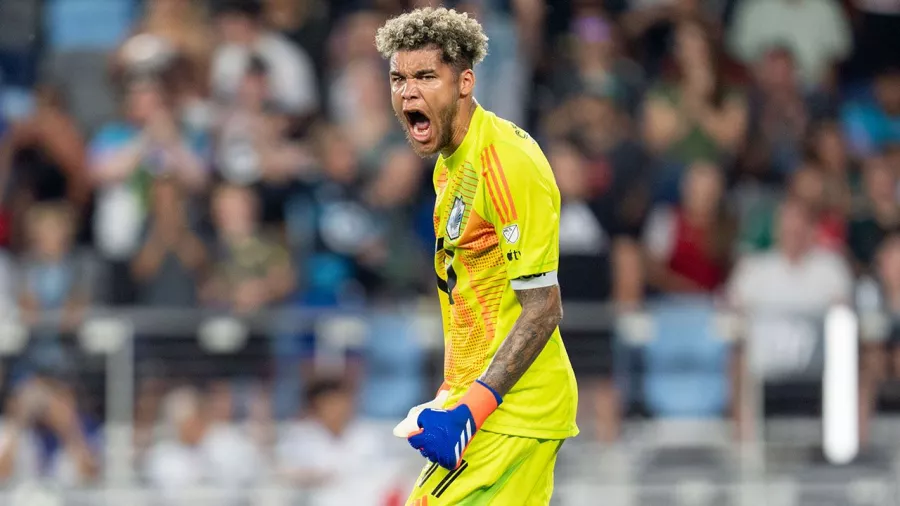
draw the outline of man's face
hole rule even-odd
[[[877,77],[875,83],[875,93],[884,110],[890,115],[900,115],[900,71],[894,71]]]
[[[436,49],[422,49],[413,51],[401,51],[394,54],[390,63],[391,95],[394,112],[403,127],[413,149],[421,156],[428,156],[439,152],[451,143],[453,131],[452,127],[458,110],[461,97],[460,82],[469,76],[457,75],[453,68],[442,61],[441,52]],[[471,69],[464,72],[471,75]]]
[[[255,217],[253,196],[247,188],[230,187],[221,190],[214,198],[213,218],[220,233],[226,236],[243,237],[252,234],[255,227]]]
[[[788,202],[783,205],[779,215],[778,228],[778,240],[782,251],[789,257],[799,257],[813,244],[813,231],[814,225],[808,211],[796,203]]]
[[[225,42],[235,44],[248,44],[253,40],[254,26],[253,21],[247,17],[236,13],[224,13],[219,16],[217,22],[220,36]]]
[[[158,84],[146,82],[138,82],[130,85],[128,90],[127,101],[127,111],[130,118],[135,122],[141,124],[145,123],[156,114],[166,109],[166,107],[162,92]]]

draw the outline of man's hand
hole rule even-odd
[[[407,438],[411,433],[415,432],[419,429],[418,422],[419,414],[426,409],[443,409],[444,405],[449,397],[449,388],[444,384],[438,391],[434,399],[425,403],[415,406],[409,410],[406,418],[396,425],[392,433],[397,437]]]
[[[417,422],[419,430],[410,434],[408,438],[409,443],[431,461],[451,470],[457,468],[469,443],[488,417],[502,403],[502,398],[522,376],[541,352],[563,317],[559,286],[554,285],[515,291],[522,308],[522,312],[512,329],[497,351],[491,363],[481,378],[474,383],[456,406],[448,410],[425,409],[419,414]]]
[[[476,381],[455,407],[449,410],[425,409],[419,414],[417,422],[419,429],[409,435],[408,440],[411,446],[417,449],[429,460],[449,470],[455,469],[461,464],[463,455],[470,442],[487,417],[498,407],[502,400],[498,394],[482,382]]]

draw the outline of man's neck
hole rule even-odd
[[[461,106],[456,116],[454,123],[451,127],[453,131],[450,144],[440,152],[445,159],[449,157],[461,146],[470,128],[471,121],[477,106],[473,99],[467,99]]]

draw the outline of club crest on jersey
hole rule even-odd
[[[519,228],[517,224],[509,225],[502,230],[502,233],[508,244],[515,244],[519,239]]]
[[[446,230],[448,238],[451,240],[455,240],[459,238],[461,231],[465,208],[465,204],[461,197],[456,197],[447,220]]]

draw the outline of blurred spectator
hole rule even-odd
[[[851,157],[839,122],[835,120],[823,120],[813,125],[809,130],[806,143],[808,151],[822,172],[825,180],[825,187],[826,199],[835,210],[846,217],[860,198],[863,190],[861,176],[862,172],[857,161]]]
[[[787,47],[774,47],[762,54],[754,69],[754,85],[749,96],[749,114],[748,139],[746,143],[742,167],[744,172],[759,179],[777,180],[794,169],[802,158],[807,127],[813,118],[796,71],[793,55]]]
[[[386,83],[387,70],[383,61],[372,43],[377,30],[385,22],[382,14],[372,11],[361,11],[348,16],[331,34],[329,44],[328,73],[326,78],[329,118],[341,124],[349,124],[357,122],[356,115],[360,106],[358,102],[362,93],[374,93],[373,88],[368,88],[375,83]],[[358,73],[353,69],[364,68],[376,64],[381,71],[376,80],[367,82],[366,86],[360,87]],[[390,96],[387,90],[382,96],[377,97],[378,103],[383,103]]]
[[[207,129],[211,120],[210,108],[205,98],[208,93],[208,77],[210,73],[210,63],[214,42],[206,10],[201,2],[189,2],[181,0],[150,0],[146,5],[144,16],[136,26],[134,35],[123,43],[117,54],[118,71],[126,76],[138,74],[165,75],[172,84],[173,103],[181,120],[197,129]]]
[[[308,248],[308,295],[318,302],[348,302],[365,295],[390,297],[414,291],[420,286],[425,268],[423,248],[413,233],[410,205],[417,193],[422,172],[419,160],[405,147],[401,134],[394,127],[388,111],[379,100],[374,106],[361,109],[359,114],[367,119],[344,127],[325,127],[318,133],[324,177],[314,188],[311,205],[315,226],[305,240]]]
[[[848,244],[854,266],[858,272],[864,273],[873,268],[877,252],[882,242],[890,235],[900,231],[900,208],[896,199],[897,176],[891,169],[883,157],[870,158],[865,166],[864,175],[866,205],[849,223]]]
[[[747,122],[747,106],[744,96],[725,82],[723,72],[724,56],[717,53],[719,46],[709,29],[695,18],[679,22],[676,32],[675,59],[678,75],[677,80],[664,82],[652,88],[647,94],[642,122],[644,141],[649,149],[677,171],[679,167],[701,160],[723,161],[734,156],[745,139]]]
[[[61,91],[44,85],[36,92],[36,108],[31,116],[13,124],[8,140],[9,145],[3,148],[3,155],[7,158],[2,162],[5,170],[13,170],[11,185],[13,194],[37,201],[68,199],[79,211],[87,204],[90,188],[86,166],[85,141],[74,120],[67,114]],[[7,169],[7,164],[13,165]]]
[[[349,504],[381,504],[398,470],[388,454],[381,431],[355,418],[353,393],[338,380],[320,379],[308,386],[306,403],[310,410],[309,417],[290,425],[276,447],[278,474],[291,485],[310,489],[310,506],[343,506]],[[371,466],[372,461],[379,461],[379,466]]]
[[[265,15],[268,25],[297,45],[311,57],[317,78],[323,76],[326,69],[326,57],[328,41],[328,36],[334,23],[334,6],[323,0],[265,0]]]
[[[479,67],[478,74],[478,84],[475,95],[479,103],[499,116],[516,124],[524,124],[533,66],[533,59],[526,45],[526,40],[539,47],[540,42],[529,39],[540,39],[539,30],[528,32],[521,32],[517,30],[516,20],[511,12],[506,12],[499,6],[501,2],[492,0],[460,0],[455,9],[468,13],[482,24],[485,32],[491,42],[489,53]],[[543,2],[532,0],[518,0],[518,4],[530,4],[526,8],[540,17]],[[528,33],[527,37],[519,36]]]
[[[556,176],[563,202],[560,219],[560,283],[565,286],[564,303],[613,303],[617,309],[626,310],[637,307],[641,301],[644,283],[640,237],[649,199],[649,189],[646,153],[630,138],[624,111],[618,109],[612,99],[587,95],[573,99],[569,115],[554,120],[567,129],[555,132],[558,139],[549,144],[548,154]],[[590,394],[582,396],[584,409],[597,417],[596,430],[598,439],[611,442],[618,434],[620,402],[612,381],[613,363],[612,336],[608,330],[594,331],[566,331],[567,347],[581,384]]]
[[[201,296],[209,305],[227,308],[242,314],[252,313],[283,300],[293,291],[296,281],[289,255],[279,243],[266,237],[260,227],[258,215],[259,203],[251,189],[225,184],[215,189],[212,198],[212,216],[216,231],[216,242],[213,252],[213,276],[203,288]]]
[[[603,4],[611,13],[620,14],[619,21],[627,38],[631,40],[640,60],[644,65],[650,75],[656,76],[662,68],[676,24],[680,19],[694,17],[701,19],[715,28],[718,36],[720,21],[723,17],[725,5],[729,0],[604,0]]]
[[[888,327],[887,344],[890,354],[890,371],[893,378],[900,378],[900,235],[894,234],[885,238],[882,242],[877,253],[875,266],[877,279],[877,307],[887,318],[889,323]]]
[[[346,63],[330,94],[335,100],[334,125],[325,125],[317,131],[317,145],[322,168],[321,180],[316,183],[308,204],[314,223],[303,240],[309,259],[309,294],[319,302],[345,300],[362,294],[392,296],[418,290],[427,269],[425,259],[431,245],[425,246],[415,236],[412,217],[423,179],[422,161],[409,150],[402,133],[398,130],[390,106],[388,85],[381,63],[365,58],[355,58]]]
[[[777,249],[768,252],[749,255],[739,262],[729,282],[729,296],[732,303],[745,311],[772,311],[817,313],[823,312],[832,304],[850,302],[852,294],[852,276],[848,264],[836,253],[815,246],[815,213],[803,200],[793,197],[784,201],[779,210],[777,221]]]
[[[680,204],[676,207],[658,206],[651,212],[645,229],[644,240],[648,258],[647,277],[650,286],[664,293],[680,294],[697,293],[712,293],[724,282],[730,268],[736,226],[725,203],[724,196],[724,178],[719,167],[705,162],[697,162],[689,167],[683,179]]]
[[[98,449],[98,426],[80,413],[74,397],[68,388],[53,381],[42,379],[30,379],[17,384],[14,393],[7,401],[1,436],[4,444],[0,448],[0,479],[20,481],[49,478],[64,486],[72,487],[86,484],[97,477],[99,469]]]
[[[214,94],[227,102],[233,100],[253,54],[257,55],[264,60],[271,71],[270,99],[281,108],[299,116],[310,115],[319,107],[315,72],[309,56],[301,49],[282,36],[266,28],[263,23],[263,7],[260,0],[222,0],[217,15],[218,26],[223,42],[215,52],[212,63],[212,85]]]
[[[134,35],[126,41],[120,49],[118,56],[120,63],[132,70],[157,70],[159,65],[176,58],[184,59],[192,75],[195,93],[202,94],[205,90],[205,77],[209,75],[210,58],[213,47],[213,36],[202,2],[190,2],[182,0],[150,0],[145,3],[144,17],[137,24]]]
[[[311,154],[302,143],[289,137],[287,117],[268,99],[269,79],[269,69],[261,58],[253,57],[242,80],[236,101],[228,108],[223,111],[217,129],[216,167],[219,174],[228,182],[241,185],[256,185],[262,207],[262,217],[265,222],[282,222],[284,218],[284,205],[293,192],[298,176],[308,178],[310,169],[315,163]]]
[[[764,397],[766,409],[797,410],[816,406],[817,402],[808,402],[820,396],[822,372],[822,322],[826,311],[836,304],[852,304],[853,279],[850,267],[839,252],[827,250],[816,245],[815,211],[798,197],[787,197],[777,212],[777,247],[771,251],[748,255],[739,262],[729,282],[728,293],[729,302],[747,318],[747,351],[751,369],[767,386]],[[868,372],[863,370],[860,377],[859,405],[861,435],[867,430],[864,416],[872,400]]]
[[[875,155],[883,149],[893,144],[900,144],[900,66],[884,69],[877,74],[873,83],[874,99],[862,99],[849,103],[844,109],[842,115],[844,130],[852,151],[856,155],[862,157]]]
[[[869,398],[873,401],[881,383],[900,378],[900,352],[898,346],[900,335],[900,235],[893,234],[886,237],[881,242],[873,260],[871,274],[863,274],[857,281],[855,307],[860,319],[862,345],[860,361],[861,380],[868,382],[862,386],[874,395]],[[862,412],[863,416],[868,417],[876,406],[871,401]]]
[[[203,189],[208,178],[207,163],[208,141],[204,135],[180,124],[168,84],[154,78],[140,78],[128,81],[124,107],[125,121],[107,124],[97,133],[90,146],[89,161],[94,182],[98,189],[97,204],[94,226],[96,244],[100,253],[108,259],[127,260],[138,249],[152,178],[168,173],[179,180],[189,192],[197,192]]]
[[[198,285],[207,260],[207,253],[203,243],[196,233],[180,183],[176,179],[162,177],[155,180],[152,186],[149,205],[150,209],[143,245],[131,264],[131,271],[138,285],[138,303],[154,307],[190,308],[196,306]]]
[[[732,53],[739,59],[748,64],[755,62],[768,50],[777,46],[786,46],[796,58],[804,86],[808,89],[834,84],[835,67],[850,55],[852,48],[851,32],[844,10],[838,0],[742,0],[735,13],[729,43]]]
[[[91,301],[92,286],[94,281],[90,261],[85,253],[73,249],[73,226],[71,209],[63,203],[46,203],[33,205],[28,211],[26,222],[28,246],[19,266],[20,279],[19,290],[20,315],[24,322],[32,327],[31,336],[18,368],[20,374],[38,371],[54,371],[71,370],[73,357],[67,350],[70,343],[61,341],[61,336],[75,331]]]
[[[41,87],[37,93],[36,107],[33,114],[13,124],[11,130],[0,148],[0,170],[4,171],[0,179],[0,194],[6,202],[4,211],[0,211],[0,222],[5,229],[0,234],[4,240],[9,240],[14,247],[22,247],[21,220],[32,202],[51,201],[66,199],[72,206],[72,221],[76,231],[81,227],[80,219],[88,203],[90,188],[86,166],[86,152],[84,139],[73,119],[66,112],[59,91],[49,87]]]
[[[214,399],[204,400],[196,389],[182,387],[169,393],[164,400],[162,418],[165,436],[154,444],[144,462],[146,479],[161,495],[166,505],[185,504],[196,504],[196,499],[191,500],[191,493],[205,487],[219,494],[213,502],[220,504],[242,504],[243,494],[261,478],[264,467],[263,458],[248,438],[237,428],[230,424],[231,419],[221,420],[222,416],[230,415],[214,408],[222,405]]]
[[[786,192],[804,204],[812,215],[813,221],[813,239],[817,246],[833,251],[842,251],[846,242],[846,215],[847,209],[846,189],[839,186],[834,190],[829,190],[828,179],[821,166],[814,160],[807,158],[793,174]],[[740,235],[741,239],[740,248],[745,251],[758,251],[770,249],[776,243],[777,229],[777,202],[764,201],[750,210]]]
[[[19,275],[17,271],[17,263],[14,255],[0,247],[0,315],[14,314],[18,306],[17,282]]]
[[[615,27],[609,19],[599,14],[588,11],[573,20],[570,48],[570,58],[560,58],[556,63],[550,85],[554,98],[574,108],[569,99],[584,93],[608,96],[615,100],[618,105],[630,114],[634,114],[637,110],[643,85],[641,67],[623,57],[616,41]]]

